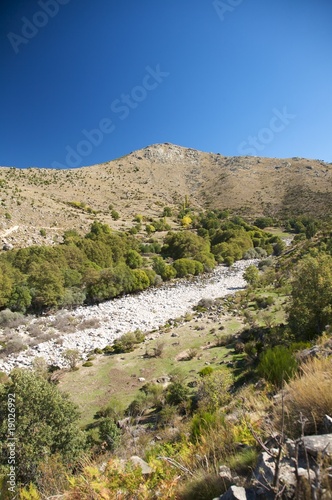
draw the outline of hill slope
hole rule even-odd
[[[278,159],[251,157],[227,157],[217,154],[202,152],[166,143],[153,145],[112,161],[84,168],[68,170],[0,168],[0,191],[1,195],[0,218],[0,238],[16,245],[28,245],[46,240],[40,234],[40,229],[45,229],[48,242],[55,240],[68,228],[86,229],[96,217],[116,228],[132,226],[132,217],[139,212],[147,216],[160,216],[163,206],[182,203],[187,194],[192,206],[233,209],[248,216],[269,215],[279,215],[286,212],[296,214],[309,213],[320,217],[332,209],[332,165],[318,160],[308,160],[300,158]],[[120,213],[120,220],[116,222],[112,220],[110,205]],[[85,208],[75,208],[73,202],[85,203]]]

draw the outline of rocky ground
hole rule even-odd
[[[252,260],[238,261],[230,268],[219,266],[211,274],[189,279],[176,280],[157,288],[149,289],[139,294],[126,296],[93,306],[78,308],[74,311],[61,311],[54,315],[41,318],[33,318],[27,324],[18,326],[15,334],[28,348],[16,354],[11,354],[0,360],[0,370],[9,373],[13,367],[27,367],[31,365],[35,357],[43,357],[48,364],[63,367],[67,365],[62,355],[66,349],[78,349],[84,359],[96,348],[102,348],[112,343],[114,339],[129,331],[139,330],[147,332],[162,326],[170,319],[174,319],[185,314],[203,298],[213,299],[231,294],[245,287],[243,273],[247,266],[256,262]],[[40,336],[48,336],[49,340],[43,342],[38,340],[37,329]]]

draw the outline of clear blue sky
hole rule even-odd
[[[249,154],[272,157],[288,157],[297,156],[332,161],[332,0],[31,0],[2,0],[0,10],[0,54],[2,68],[0,86],[0,166],[73,167],[98,163],[110,160],[151,144],[166,142],[227,155]]]

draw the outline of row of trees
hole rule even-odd
[[[85,303],[90,304],[113,298],[121,294],[141,291],[164,280],[198,274],[213,269],[217,263],[224,263],[228,265],[246,256],[257,256],[260,252],[265,254],[278,253],[282,247],[279,239],[255,227],[248,225],[240,218],[225,220],[219,219],[217,213],[212,212],[205,216],[196,219],[196,232],[184,229],[177,232],[169,232],[165,238],[163,246],[155,242],[144,244],[132,235],[122,232],[114,232],[105,224],[94,222],[89,233],[82,237],[74,230],[66,231],[63,244],[51,247],[38,246],[8,251],[0,256],[0,307],[22,312],[41,312],[46,309],[64,307],[73,307]],[[156,252],[155,258],[144,258],[141,252]]]

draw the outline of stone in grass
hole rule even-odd
[[[252,490],[246,489],[243,487],[241,487],[233,485],[228,489],[226,493],[219,497],[220,500],[254,500],[256,497],[255,492]]]
[[[141,468],[142,472],[143,475],[147,475],[152,473],[154,472],[153,470],[144,460],[137,456],[134,456],[130,457],[130,460],[134,466],[138,466]]]

